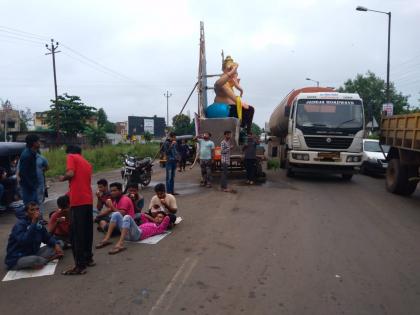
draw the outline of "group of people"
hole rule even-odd
[[[215,155],[215,145],[211,138],[211,134],[207,132],[192,139],[198,142],[199,146],[199,156],[201,172],[201,179],[200,183],[202,187],[212,188],[212,171]],[[171,132],[163,145],[162,149],[166,157],[166,184],[170,193],[176,195],[179,193],[174,192],[174,185],[175,173],[177,162],[177,145],[176,134]],[[244,156],[244,165],[246,172],[247,184],[251,185],[255,184],[257,173],[257,147],[260,141],[249,132],[246,143],[242,148]],[[221,152],[221,157],[220,159],[222,175],[220,185],[223,192],[235,192],[235,190],[228,187],[228,174],[231,163],[231,151],[234,147],[234,143],[231,138],[233,133],[228,130],[224,132],[224,139],[220,142]]]
[[[119,239],[109,254],[116,254],[126,249],[123,241],[138,241],[164,232],[176,222],[177,205],[175,197],[167,192],[164,184],[155,185],[155,195],[151,200],[147,212],[142,212],[144,205],[144,198],[139,194],[138,185],[132,183],[127,186],[127,194],[124,194],[121,183],[116,182],[109,185],[106,179],[102,179],[97,182],[96,203],[96,210],[93,206],[94,200],[91,185],[92,167],[88,161],[83,157],[81,148],[77,146],[67,146],[66,172],[58,180],[69,182],[69,192],[57,199],[58,209],[51,213],[48,222],[43,216],[41,205],[44,199],[39,195],[39,187],[36,181],[37,157],[39,146],[39,138],[32,135],[26,138],[27,147],[19,159],[19,182],[25,206],[9,236],[5,261],[7,268],[13,270],[42,268],[45,264],[52,260],[63,257],[64,249],[71,248],[74,259],[74,266],[63,271],[63,275],[77,275],[86,274],[87,268],[97,265],[93,259],[93,226],[95,221],[98,225],[98,230],[104,232],[105,236],[96,248],[101,248],[111,244],[110,237],[119,233]],[[35,177],[29,180],[28,173]],[[47,244],[41,248],[41,243]]]

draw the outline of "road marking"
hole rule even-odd
[[[150,309],[149,315],[160,314],[162,310],[168,311],[180,290],[194,269],[198,262],[198,258],[191,259],[189,256],[184,261],[171,280],[163,292],[158,299],[154,306]]]

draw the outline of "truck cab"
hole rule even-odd
[[[360,166],[362,161],[362,148],[364,133],[364,120],[362,99],[356,94],[332,92],[313,92],[309,93],[297,93],[288,106],[284,106],[276,110],[284,110],[284,114],[276,117],[280,125],[283,119],[283,129],[273,128],[277,133],[279,149],[277,149],[282,167],[287,169],[287,176],[293,176],[296,172],[317,173],[341,173],[344,179],[350,179]]]

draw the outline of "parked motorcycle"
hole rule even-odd
[[[124,165],[121,170],[121,173],[123,181],[123,187],[124,191],[125,191],[129,183],[136,183],[142,186],[147,186],[151,183],[152,167],[153,165],[152,160],[149,156],[143,159],[140,159],[136,157],[128,155],[124,155]]]

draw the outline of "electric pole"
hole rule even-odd
[[[47,55],[52,55],[53,68],[54,82],[55,99],[56,119],[57,138],[57,142],[58,142],[59,136],[59,125],[60,123],[59,118],[58,97],[57,87],[56,70],[55,58],[55,54],[61,52],[57,50],[59,43],[55,41],[55,45],[53,39],[51,39],[51,48],[47,43],[46,46],[47,50],[51,52],[44,54]]]
[[[166,97],[167,105],[167,128],[169,125],[169,99],[172,95],[172,93],[168,93],[170,92],[168,90],[165,94],[164,92],[164,96]]]
[[[4,142],[8,142],[7,135],[7,124],[8,116],[7,118],[8,110],[9,112],[12,108],[12,106],[9,100],[5,100],[7,101],[3,103],[2,108],[3,106],[4,118]]]

